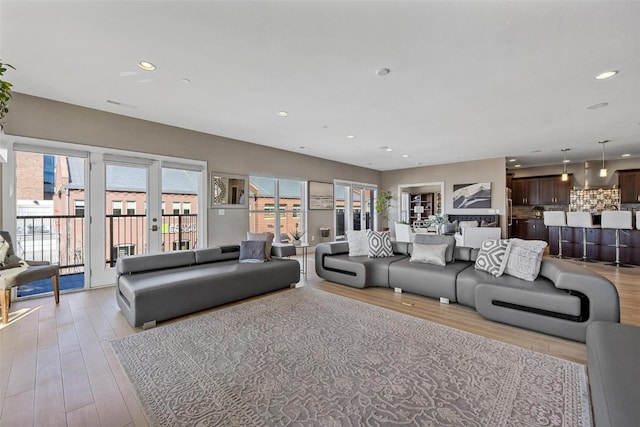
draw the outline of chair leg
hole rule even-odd
[[[587,257],[587,228],[583,226],[583,235],[582,240],[583,252],[583,256],[577,260],[589,263],[594,263],[595,261]]]
[[[3,324],[7,324],[9,319],[9,310],[11,295],[11,289],[5,289],[1,296],[2,316],[2,322]]]
[[[621,248],[619,235],[620,229],[616,229],[615,232],[616,241],[615,244],[616,253],[615,260],[613,263],[608,263],[607,265],[615,266],[616,267],[631,268],[631,266],[624,264],[620,261],[620,246]]]
[[[59,294],[59,275],[56,275],[52,277],[52,281],[53,287],[54,297],[56,304],[59,304],[59,299],[60,301]]]

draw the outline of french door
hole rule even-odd
[[[90,223],[92,240],[91,245],[91,287],[113,284],[115,280],[115,265],[118,258],[124,256],[157,252],[162,250],[161,228],[162,220],[160,207],[161,183],[161,173],[160,162],[155,160],[96,154],[91,154],[91,178],[92,184]]]

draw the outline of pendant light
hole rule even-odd
[[[600,141],[597,143],[602,144],[602,169],[601,167],[599,176],[602,177],[607,177],[607,170],[605,166],[605,144],[609,142],[609,140],[603,140],[605,141]]]
[[[566,148],[568,149],[562,149],[560,150],[564,153],[563,168],[563,172],[561,177],[561,181],[568,181],[569,177],[568,176],[566,164],[567,164],[566,152],[570,150],[570,149]]]

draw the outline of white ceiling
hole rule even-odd
[[[387,170],[496,157],[514,157],[524,166],[560,163],[563,147],[572,161],[601,158],[601,145],[596,142],[607,139],[606,157],[613,160],[625,152],[640,157],[640,1],[214,1],[61,1],[0,0],[0,59],[17,67],[5,75],[18,92],[380,170]],[[136,67],[139,60],[154,62],[158,70],[149,73]],[[595,80],[595,75],[608,70],[621,70],[609,80]],[[586,105],[609,102],[606,108],[588,110]],[[375,74],[383,66],[392,70],[385,78]],[[280,110],[290,113],[285,119],[275,115]]]

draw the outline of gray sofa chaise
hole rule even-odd
[[[586,339],[588,359],[588,374],[594,419],[596,427],[627,427],[638,426],[640,422],[640,394],[638,390],[640,381],[640,328],[633,326],[616,323],[598,321],[589,325]]]
[[[156,322],[181,316],[291,286],[300,281],[300,266],[298,261],[282,258],[295,255],[295,249],[292,245],[272,246],[272,261],[247,264],[239,262],[240,247],[233,245],[192,250],[132,256],[119,258],[116,264],[116,298],[123,315],[132,326],[154,326]]]
[[[480,249],[456,247],[451,236],[433,236],[437,243],[446,242],[450,244],[446,258],[447,266],[410,262],[412,243],[393,242],[394,256],[387,258],[369,258],[365,256],[349,256],[348,242],[334,242],[318,244],[315,253],[315,266],[318,277],[338,283],[361,288],[373,286],[395,288],[400,288],[404,291],[434,298],[444,298],[473,308],[482,316],[489,319],[585,343],[587,326],[597,320],[619,322],[619,302],[617,290],[611,282],[603,277],[563,261],[546,257],[542,260],[540,275],[532,282],[506,275],[495,277],[489,273],[473,268]]]

